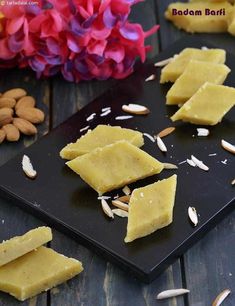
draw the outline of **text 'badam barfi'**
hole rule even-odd
[[[167,9],[165,13],[166,19],[171,20],[175,26],[188,32],[193,33],[197,32],[200,33],[211,33],[226,32],[228,27],[227,22],[228,17],[233,6],[227,1],[214,3],[205,1],[196,2],[184,3],[178,2],[170,4]]]

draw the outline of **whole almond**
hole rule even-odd
[[[18,141],[20,137],[20,133],[18,129],[19,128],[17,128],[12,124],[9,124],[5,125],[1,128],[5,131],[6,135],[6,139],[11,142]]]
[[[34,98],[35,97],[30,96],[26,96],[21,98],[17,101],[15,108],[16,110],[21,107],[27,108],[32,107],[30,108],[35,107],[36,102]]]
[[[6,134],[4,130],[2,129],[0,129],[0,144],[5,140]]]
[[[16,105],[16,100],[12,98],[8,98],[0,97],[0,108],[5,108],[3,107],[12,108]]]
[[[1,108],[0,111],[0,126],[2,126],[11,122],[12,120],[13,110],[10,108]]]
[[[37,128],[30,122],[24,119],[20,118],[13,118],[13,125],[17,127],[22,134],[29,135],[35,135],[37,132]]]
[[[17,100],[25,96],[26,96],[27,92],[24,89],[20,88],[14,88],[12,89],[11,89],[3,93],[2,97],[12,98]]]
[[[17,116],[23,119],[30,121],[32,123],[40,123],[44,121],[44,117],[45,117],[44,113],[39,109],[35,108],[24,108],[20,107],[20,108],[16,110],[16,112]]]

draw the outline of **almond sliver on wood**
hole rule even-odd
[[[179,289],[172,289],[163,291],[156,296],[158,297],[156,297],[158,300],[163,299],[174,297],[184,294],[191,292],[187,289],[181,288]]]
[[[214,301],[213,300],[212,306],[220,306],[222,303],[227,297],[231,292],[229,289],[226,289],[224,290],[218,295]]]
[[[34,169],[31,162],[29,157],[27,155],[23,155],[22,164],[22,168],[27,177],[32,178],[30,179],[34,179],[36,177],[37,173]]]
[[[148,108],[142,105],[136,104],[127,104],[129,105],[124,105],[122,106],[122,110],[128,113],[139,115],[145,115],[149,113],[150,112]]]
[[[228,142],[224,140],[221,140],[221,146],[227,151],[233,154],[235,154],[235,146]]]

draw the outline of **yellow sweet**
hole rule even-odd
[[[141,147],[144,143],[143,137],[142,133],[134,130],[123,128],[119,126],[99,125],[93,130],[88,132],[83,136],[77,140],[77,142],[69,144],[61,150],[60,155],[62,158],[70,160],[87,153],[98,147],[102,147],[120,140],[124,140],[128,141],[137,147]]]
[[[235,8],[234,8],[229,17],[228,22],[228,32],[231,34],[235,36]]]
[[[209,62],[217,64],[224,64],[226,59],[226,53],[224,50],[220,49],[212,49],[204,50],[193,48],[187,48],[182,51],[167,65],[163,68],[161,72],[160,83],[171,82],[175,82],[178,77],[183,73],[190,60],[195,60]]]
[[[154,232],[158,229],[162,228],[168,225],[172,222],[173,218],[173,209],[174,205],[177,181],[177,176],[173,174],[170,178],[162,180],[150,185],[146,186],[142,188],[135,189],[132,193],[129,204],[129,212],[127,230],[127,234],[125,238],[125,242],[130,242],[138,238],[144,237]]]
[[[170,4],[167,9],[165,13],[165,17],[173,22],[175,26],[188,32],[194,33],[197,32],[206,33],[210,33],[227,32],[227,21],[232,5],[226,1],[222,2],[211,3],[206,1],[202,1],[200,2],[181,3],[179,2]]]
[[[52,240],[52,233],[50,228],[48,227],[42,226],[44,227],[39,227],[28,232],[21,236],[17,236],[6,241],[3,241],[0,245],[0,267],[17,258],[31,251]]]
[[[8,293],[15,297],[21,301],[36,295],[43,291],[46,291],[57,285],[62,283],[80,273],[83,269],[81,262],[72,258],[68,258],[46,247],[41,247],[32,251],[5,265],[0,268],[0,290]]]
[[[230,70],[227,66],[220,64],[216,64],[207,62],[197,61],[191,60],[186,68],[184,72],[176,81],[173,85],[168,92],[166,96],[166,104],[171,105],[176,104],[180,104],[184,103],[193,96],[194,93],[206,82],[210,82],[216,84],[222,84],[226,78]]]
[[[70,161],[66,163],[69,167],[79,175],[87,183],[100,194],[116,189],[125,185],[155,174],[160,173],[164,166],[159,161],[140,149],[126,141],[119,141],[113,144],[109,145],[102,148],[98,148],[84,155]]]
[[[188,122],[195,124],[208,125],[214,125],[220,122],[224,116],[235,104],[235,88],[225,86],[221,85],[217,85],[206,83],[196,92],[194,96],[181,107],[171,118],[172,121],[182,120]]]

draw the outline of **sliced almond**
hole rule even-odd
[[[120,217],[128,217],[128,212],[124,210],[120,209],[116,208],[118,209],[112,209],[112,212],[116,215]]]
[[[187,163],[192,167],[196,167],[196,165],[191,159],[187,159]]]
[[[116,119],[114,120],[124,120],[131,119],[134,117],[132,116],[118,116],[114,118]]]
[[[196,207],[188,207],[188,214],[189,218],[194,225],[195,226],[197,226],[198,222],[198,217],[197,212],[195,208]]]
[[[130,188],[126,185],[122,190],[123,192],[126,196],[131,194],[131,192]]]
[[[164,163],[163,166],[164,164],[164,169],[178,169],[178,166],[174,164],[168,163]]]
[[[27,177],[32,178],[30,179],[34,179],[36,177],[37,173],[34,169],[30,159],[27,155],[24,155],[22,161],[22,168]]]
[[[124,105],[122,106],[122,110],[128,113],[134,114],[137,115],[145,115],[149,113],[150,112],[148,108],[142,105],[136,104],[127,104],[129,105]]]
[[[173,59],[173,57],[169,58],[168,58],[164,60],[157,62],[153,65],[156,67],[163,67],[170,63]]]
[[[214,301],[213,300],[212,306],[220,306],[222,303],[227,297],[231,292],[229,289],[226,289],[224,290],[218,295]]]
[[[142,134],[150,140],[150,141],[155,142],[155,138],[149,134],[148,133],[144,133]]]
[[[163,291],[156,296],[158,297],[156,297],[158,300],[163,299],[174,297],[185,294],[190,292],[190,290],[182,288],[178,289],[172,289]]]
[[[228,142],[224,140],[221,140],[221,144],[224,149],[229,152],[233,154],[235,154],[235,146]]]
[[[131,195],[126,195],[124,196],[118,197],[116,198],[117,200],[125,203],[129,203]]]
[[[157,134],[157,136],[159,136],[161,138],[168,136],[170,134],[175,131],[175,127],[168,127],[162,130],[162,131]]]
[[[210,133],[208,129],[204,128],[197,128],[197,134],[198,132],[197,136],[201,137],[205,137],[209,135]]]
[[[197,166],[201,169],[205,171],[208,171],[209,169],[209,167],[207,166],[201,161],[195,157],[196,156],[191,155],[191,159],[196,165]]]
[[[102,199],[101,198],[101,202],[102,208],[105,214],[109,217],[113,219],[114,219],[114,217],[113,213],[106,200]]]
[[[145,82],[151,81],[155,79],[156,78],[155,74],[153,74],[151,75],[145,79]]]
[[[160,137],[158,136],[156,137],[157,143],[157,144],[159,148],[162,152],[167,152],[167,149],[164,143]]]
[[[126,204],[118,200],[113,200],[112,202],[113,206],[117,207],[126,211],[130,210],[129,209],[129,206]]]
[[[231,183],[234,187],[235,184],[235,179],[233,179]]]

